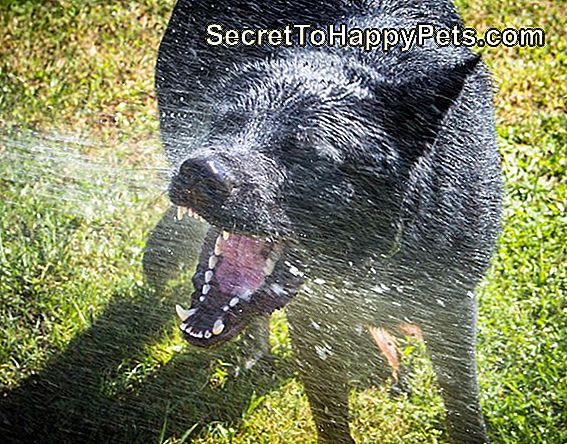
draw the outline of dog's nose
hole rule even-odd
[[[170,191],[170,199],[174,204],[188,207],[198,209],[205,207],[213,207],[223,203],[230,194],[231,186],[231,182],[223,165],[218,161],[211,159],[188,159],[180,166],[179,173],[174,179]]]

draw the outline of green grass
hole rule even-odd
[[[172,306],[186,300],[187,285],[182,279],[160,296],[145,285],[140,264],[146,236],[167,206],[159,187],[152,188],[155,170],[126,182],[122,177],[161,166],[152,71],[157,47],[173,2],[30,1],[14,2],[0,0],[0,381],[5,396],[0,400],[0,433],[41,424],[38,434],[51,441],[75,441],[83,433],[100,442],[315,443],[315,432],[304,393],[293,372],[285,322],[281,313],[273,321],[272,343],[276,359],[235,380],[227,375],[239,352],[238,343],[214,351],[196,351],[186,346],[178,335]],[[483,408],[495,443],[567,443],[566,165],[567,161],[567,44],[564,8],[556,1],[458,1],[467,23],[482,30],[492,26],[540,26],[546,30],[547,45],[543,48],[485,48],[482,53],[496,75],[498,128],[507,192],[504,229],[492,270],[480,289],[479,356]],[[421,345],[410,343],[407,349],[412,370],[412,395],[391,399],[386,386],[352,393],[353,431],[358,443],[446,443],[442,430],[443,408]],[[6,411],[16,424],[6,425]]]

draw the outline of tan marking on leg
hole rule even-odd
[[[398,347],[395,339],[386,329],[373,326],[368,326],[368,330],[372,338],[392,369],[392,375],[397,382],[398,378],[398,375],[400,367],[401,357],[401,352]]]
[[[403,323],[398,325],[398,327],[400,331],[409,336],[415,337],[417,339],[421,341],[423,341],[423,336],[421,328],[417,325],[415,324]]]

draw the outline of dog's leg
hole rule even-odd
[[[236,378],[243,372],[251,370],[261,359],[271,359],[269,340],[269,327],[270,315],[260,315],[251,322],[244,332],[240,346],[242,350],[242,355],[233,373]]]
[[[465,301],[459,302],[460,307],[450,313],[436,313],[424,326],[424,337],[439,384],[447,413],[447,423],[448,433],[453,443],[466,444],[489,443],[479,401],[479,392],[475,354],[476,336],[476,304],[472,296]]]
[[[403,365],[402,361],[403,355],[397,344],[396,339],[387,329],[370,325],[368,330],[374,343],[378,348],[381,354],[384,358],[390,371],[393,380],[390,392],[391,396],[398,396],[404,393],[410,395],[411,389],[408,383],[406,373],[406,369]],[[405,325],[399,327],[400,331],[407,335],[414,335],[414,331],[419,330],[419,336],[421,332],[418,327],[414,326],[408,327],[409,330],[405,330]],[[381,377],[384,381],[387,378]]]
[[[332,326],[320,325],[303,315],[295,316],[291,309],[288,314],[292,342],[301,377],[311,408],[316,425],[320,444],[355,444],[349,432],[349,409],[348,404],[349,392],[347,359],[344,358],[348,350],[333,348],[335,337],[343,338],[342,333]]]

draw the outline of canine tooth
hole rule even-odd
[[[269,256],[266,260],[263,271],[265,276],[267,276],[271,275],[273,271],[276,264],[276,261],[272,260]]]
[[[232,307],[236,306],[239,302],[240,301],[239,297],[234,296],[229,302],[229,306]]]
[[[196,312],[196,309],[191,309],[187,310],[178,304],[177,304],[175,308],[178,316],[182,321],[186,320]]]
[[[202,290],[202,294],[204,295],[208,294],[208,291],[209,293],[211,287],[210,286],[209,284],[205,284],[204,286],[203,284]]]
[[[247,302],[249,302],[253,293],[250,289],[248,289],[239,294],[239,298],[242,299],[243,299]]]
[[[213,271],[209,270],[205,272],[205,281],[206,283],[210,282],[213,276]]]
[[[218,335],[221,334],[225,327],[223,322],[222,319],[217,319],[214,324],[213,327],[212,332],[214,335]]]
[[[289,268],[289,272],[295,276],[297,277],[299,276],[303,276],[303,273],[296,267],[292,265]]]
[[[211,330],[206,330],[204,334],[204,338],[207,339],[209,339],[212,335],[213,334],[209,331]]]
[[[208,262],[208,265],[211,270],[215,268],[218,261],[218,257],[214,255],[211,255]]]
[[[222,307],[222,310],[226,312],[227,311],[229,310],[229,306],[227,305],[226,305]]]
[[[270,287],[274,293],[278,296],[281,296],[285,294],[286,292],[282,286],[276,283],[273,283]]]
[[[219,235],[216,240],[214,249],[214,253],[216,256],[220,256],[222,252],[221,242],[221,238]]]
[[[205,300],[205,296],[201,295],[199,298],[200,303],[201,302],[204,302]]]
[[[230,236],[230,233],[228,231],[224,230],[223,229],[222,236],[224,240],[228,240]]]
[[[180,324],[179,328],[183,331],[185,331],[188,325],[187,323],[183,323],[181,324]]]
[[[178,221],[180,221],[182,220],[184,215],[184,211],[185,211],[183,207],[179,206],[177,206],[177,210],[176,217]]]

